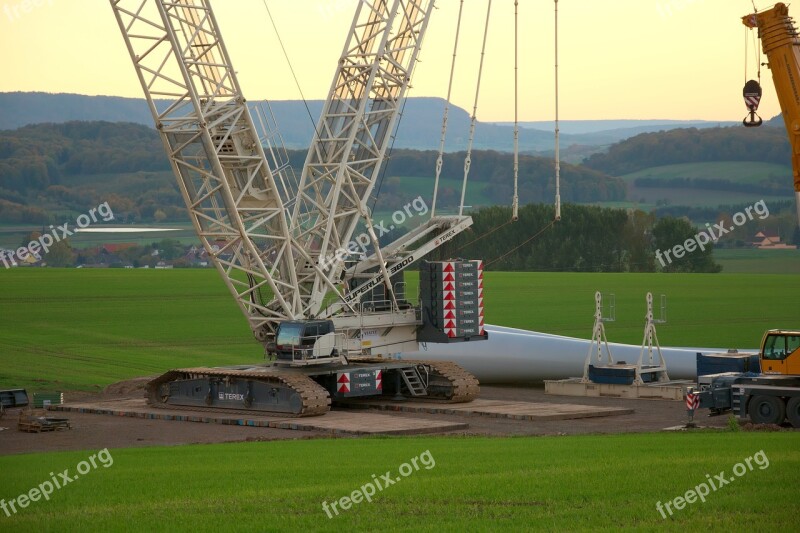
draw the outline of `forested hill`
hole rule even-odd
[[[41,223],[49,213],[67,210],[82,211],[86,206],[109,200],[115,212],[127,214],[127,220],[151,220],[155,218],[185,221],[181,200],[159,137],[155,130],[138,124],[99,122],[69,122],[60,124],[41,124],[28,126],[12,131],[0,131],[0,221]],[[420,194],[427,199],[432,195],[436,153],[432,151],[394,150],[378,188],[380,195],[376,208],[392,210]],[[513,161],[511,154],[476,150],[472,155],[470,183],[481,191],[476,205],[508,204],[512,196]],[[616,201],[625,199],[625,183],[600,172],[564,163],[562,199],[574,202]],[[552,160],[524,155],[520,160],[520,198],[523,203],[552,201],[554,168]],[[465,153],[445,155],[440,193],[441,206],[445,207],[458,205]],[[291,162],[299,174],[305,157],[305,150],[289,151]],[[412,185],[405,178],[417,178]]]
[[[100,122],[69,122],[60,124],[39,124],[24,127],[14,131],[0,131],[0,187],[7,190],[22,192],[30,189],[43,190],[52,185],[62,184],[69,176],[166,170],[170,168],[163,151],[163,146],[156,132],[152,129],[136,124]]]
[[[620,176],[651,167],[684,163],[723,161],[743,161],[773,163],[787,165],[791,160],[791,151],[784,127],[772,127],[766,126],[759,128],[730,127],[703,129],[688,128],[662,132],[641,134],[611,146],[607,152],[594,154],[584,161],[584,166],[615,176]]]

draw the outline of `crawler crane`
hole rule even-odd
[[[358,6],[300,178],[296,180],[281,147],[271,137],[270,113],[248,107],[209,0],[110,0],[111,4],[198,237],[258,339],[275,359],[274,364],[215,368],[185,368],[168,371],[147,385],[148,400],[153,405],[264,411],[306,416],[325,413],[333,400],[367,396],[428,397],[463,403],[478,395],[478,380],[452,362],[397,361],[392,354],[416,350],[421,342],[463,342],[487,339],[482,320],[482,263],[478,261],[423,263],[422,298],[417,307],[405,299],[402,271],[473,224],[469,216],[436,216],[387,246],[380,246],[368,205],[388,149],[434,5],[433,0],[361,0]],[[370,244],[366,256],[354,255],[351,243],[360,224]]]

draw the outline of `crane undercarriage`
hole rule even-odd
[[[241,366],[214,368],[191,368],[170,370],[147,384],[147,397],[149,405],[166,408],[173,407],[202,409],[217,408],[236,411],[286,414],[299,417],[321,415],[327,413],[332,403],[361,398],[414,398],[442,400],[451,403],[469,402],[480,392],[477,379],[454,363],[445,362],[403,361],[375,358],[350,359],[349,364],[331,364],[309,367]]]

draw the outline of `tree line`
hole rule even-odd
[[[562,207],[562,219],[555,222],[553,206],[537,204],[520,207],[518,221],[511,222],[511,208],[497,206],[481,209],[472,215],[473,226],[433,253],[435,261],[456,257],[483,259],[486,270],[513,271],[637,272],[718,272],[722,269],[713,259],[714,244],[662,265],[656,260],[656,250],[669,250],[693,237],[698,230],[684,218],[665,217],[657,220],[654,215],[638,210],[626,210],[567,204]]]

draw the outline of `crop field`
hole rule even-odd
[[[792,274],[796,275],[800,274],[800,250],[768,250],[746,249],[714,249],[714,255],[715,261],[722,265],[724,273],[769,273]]]
[[[128,377],[157,374],[170,365],[221,364],[259,360],[262,351],[252,338],[246,323],[215,270],[154,271],[107,269],[13,269],[0,273],[0,297],[4,318],[1,326],[0,344],[6,363],[0,382],[6,385],[10,382],[36,389],[45,383],[65,389],[94,389]]]
[[[799,487],[800,447],[797,432],[751,433],[716,430],[693,433],[632,434],[519,438],[459,437],[359,438],[278,441],[80,451],[2,456],[0,446],[0,498],[7,504],[34,489],[37,500],[0,514],[0,530],[164,531],[407,530],[412,531],[517,530],[734,529],[796,530],[793,496]],[[217,365],[259,361],[262,353],[214,270],[19,269],[0,271],[0,347],[3,363],[0,386],[45,390],[96,390],[116,380],[159,373],[175,366]],[[487,322],[584,337],[591,333],[594,290],[616,294],[617,321],[606,325],[610,341],[641,342],[645,291],[669,294],[668,323],[658,329],[662,344],[683,344],[756,346],[764,328],[796,325],[800,315],[790,295],[800,294],[800,278],[795,275],[668,275],[489,273],[485,276]],[[732,481],[691,504],[675,500],[723,472]],[[74,480],[42,500],[40,486],[63,473]],[[197,423],[197,432],[214,428]]]
[[[792,174],[791,167],[777,164],[756,162],[734,162],[686,163],[647,168],[630,174],[619,176],[627,182],[631,183],[638,178],[659,178],[663,179],[682,178],[723,179],[738,183],[748,183],[755,184],[772,178],[785,176],[788,180]]]
[[[755,193],[687,188],[666,187],[640,187],[633,183],[638,178],[649,178],[667,180],[678,178],[728,180],[735,183],[750,184],[757,184],[763,181],[783,178],[788,187],[791,182],[792,171],[790,167],[775,164],[752,162],[709,162],[680,164],[648,168],[620,177],[628,183],[628,200],[639,203],[642,209],[654,205],[660,201],[666,201],[674,205],[697,207],[709,207],[725,205],[751,204],[760,199],[767,201],[782,201],[791,199],[784,196],[758,195],[754,199]]]
[[[68,469],[67,476],[79,478],[15,513],[0,514],[0,528],[5,530],[44,531],[74,530],[89,531],[395,531],[647,530],[666,527],[672,530],[796,531],[796,504],[800,450],[797,433],[711,433],[519,438],[435,438],[349,439],[267,442],[161,448],[115,449],[99,455],[95,469],[81,465],[94,451],[0,457],[0,495],[8,501],[35,488]],[[702,500],[686,495],[688,491],[705,494]],[[686,496],[692,503],[676,503],[674,499]]]
[[[404,191],[411,198],[418,196],[428,199],[433,197],[434,175],[423,177],[391,177],[386,180],[397,180],[401,182]],[[491,205],[490,200],[482,193],[490,184],[473,180],[468,182],[465,199],[465,205],[476,207]],[[458,179],[447,179],[441,178],[439,186],[439,198],[437,210],[441,207],[445,209],[455,209],[459,201],[450,202],[443,200],[444,190],[451,189],[455,194],[455,198],[460,199],[462,180]]]
[[[0,270],[0,347],[3,359],[0,386],[28,387],[34,390],[94,390],[121,379],[157,374],[174,367],[247,363],[263,361],[263,352],[214,269],[147,270],[95,269],[20,269]],[[606,325],[609,341],[638,344],[642,341],[646,293],[667,294],[667,323],[657,330],[662,345],[756,348],[765,329],[780,327],[799,327],[800,315],[795,299],[787,296],[800,294],[800,277],[794,275],[711,274],[695,275],[542,273],[488,273],[485,280],[486,323],[586,338],[591,337],[595,291],[616,295],[616,321]],[[416,277],[408,272],[408,295],[416,295]]]

